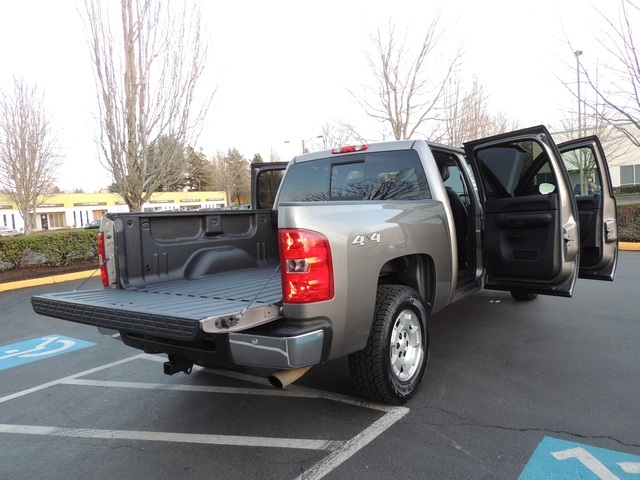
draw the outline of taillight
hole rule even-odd
[[[280,260],[283,277],[283,301],[290,303],[309,303],[332,299],[334,294],[331,253],[329,243],[325,236],[317,232],[301,229],[279,229]]]
[[[331,152],[333,154],[349,153],[363,151],[368,149],[368,145],[367,144],[364,144],[360,145],[355,145],[332,148]]]
[[[100,270],[102,283],[104,287],[109,287],[109,280],[108,276],[107,265],[105,261],[106,256],[105,251],[104,232],[100,232],[98,236],[98,258],[100,266]]]

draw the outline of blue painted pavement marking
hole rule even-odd
[[[85,341],[54,334],[17,343],[0,347],[0,370],[6,369],[69,352],[94,345],[95,343]]]
[[[518,480],[563,479],[600,480],[625,480],[630,479],[640,480],[640,456],[557,439],[550,437],[545,437],[535,450],[520,476]]]

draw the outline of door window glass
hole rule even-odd
[[[562,158],[566,169],[569,174],[573,191],[576,196],[586,196],[600,194],[601,188],[601,180],[597,166],[595,154],[591,147],[586,146],[562,153]]]
[[[476,154],[487,199],[518,197],[543,193],[549,193],[555,191],[557,183],[555,173],[550,164],[548,155],[542,145],[535,141],[530,140],[496,145],[479,150]]]

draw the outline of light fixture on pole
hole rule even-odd
[[[309,140],[320,139],[325,137],[323,135],[319,135],[317,136],[306,139],[302,139],[301,141],[302,153],[308,153],[308,150],[306,149],[305,142]],[[285,140],[284,143],[291,143],[291,141],[289,140]]]

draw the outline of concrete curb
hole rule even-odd
[[[38,278],[20,281],[4,283],[0,283],[0,292],[14,290],[24,288],[65,282],[68,281],[89,278],[96,270],[90,270],[92,271],[87,271],[71,273],[48,277]],[[640,251],[640,243],[623,242],[619,242],[619,250],[624,251]]]
[[[640,251],[640,243],[623,242],[619,242],[619,250],[628,251]]]
[[[29,287],[60,283],[68,281],[88,278],[96,271],[94,270],[77,272],[52,276],[5,283],[0,283],[0,292],[25,288]]]

